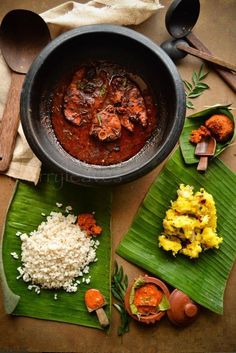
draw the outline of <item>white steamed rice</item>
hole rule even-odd
[[[32,232],[28,235],[23,233],[20,237],[22,242],[21,253],[22,266],[17,269],[24,281],[39,285],[44,288],[53,289],[63,288],[66,292],[76,292],[78,284],[75,280],[77,276],[83,276],[83,273],[88,273],[89,269],[88,265],[92,262],[96,261],[96,249],[99,243],[86,235],[76,223],[76,217],[71,214],[65,216],[59,212],[51,212],[46,221],[41,223],[36,230]]]

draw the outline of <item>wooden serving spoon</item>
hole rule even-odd
[[[0,172],[4,172],[8,169],[12,158],[16,135],[19,121],[20,94],[25,75],[34,59],[50,40],[50,33],[46,23],[44,21],[38,14],[28,10],[16,9],[6,14],[2,21],[0,28],[0,44],[2,53],[5,60],[8,65],[12,70],[11,83],[5,108],[3,113],[0,130]]]
[[[216,146],[216,141],[213,137],[209,136],[210,137],[204,137],[197,145],[195,149],[195,155],[200,157],[199,164],[198,162],[197,170],[200,172],[205,172],[207,168],[208,164],[208,157],[213,156],[215,152]]]
[[[85,292],[85,302],[88,312],[91,312],[96,311],[96,312],[100,325],[105,328],[109,325],[109,321],[107,316],[103,308],[106,304],[105,298],[103,296],[99,290],[91,288]]]

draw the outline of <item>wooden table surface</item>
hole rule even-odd
[[[90,353],[154,353],[158,352],[165,353],[179,352],[183,353],[218,352],[236,352],[236,266],[234,266],[230,275],[224,297],[224,316],[219,316],[205,309],[201,310],[198,320],[192,325],[184,329],[178,329],[174,327],[164,318],[160,324],[150,327],[143,327],[134,322],[130,323],[130,332],[122,337],[117,337],[117,329],[119,322],[119,316],[116,311],[112,310],[111,328],[108,334],[98,330],[75,325],[22,317],[16,317],[5,314],[2,302],[2,298],[0,295],[0,352],[67,352]],[[236,33],[236,0],[200,0],[201,6],[201,13],[193,32],[216,55],[227,61],[235,63]],[[115,250],[120,240],[127,231],[140,204],[151,184],[158,174],[162,166],[160,166],[144,177],[131,183],[115,187],[113,191],[112,225],[113,255],[125,268],[130,280],[143,271],[115,255]],[[236,107],[235,94],[211,68],[206,66],[209,73],[206,81],[211,87],[195,100],[196,111],[201,110],[208,106],[218,103],[226,104],[231,103]],[[132,28],[146,35],[158,44],[169,38],[165,25],[164,19],[166,11],[172,1],[166,0],[159,0],[165,7],[144,23]],[[0,4],[0,20],[9,11],[15,8],[25,8],[39,13],[64,2],[60,0],[39,1],[35,0],[2,0]],[[15,182],[13,179],[0,175],[0,228],[3,227],[6,212]],[[188,56],[177,65],[183,79],[190,80],[193,70],[198,70],[202,62],[196,58]],[[220,158],[236,173],[236,145],[234,144],[222,153]]]

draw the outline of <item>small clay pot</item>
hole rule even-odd
[[[190,324],[196,319],[198,311],[198,307],[197,304],[192,301],[186,294],[181,291],[177,289],[175,289],[171,294],[169,298],[170,305],[170,309],[167,312],[168,317],[169,319],[174,325],[179,326],[186,326]]]
[[[130,293],[133,285],[135,281],[133,283],[128,289],[125,296],[125,306],[126,310],[131,317],[135,320],[141,323],[146,324],[153,324],[158,321],[165,315],[166,311],[161,311],[155,314],[150,314],[152,315],[138,317],[137,315],[132,314],[129,303]],[[147,283],[155,284],[166,296],[169,301],[170,294],[169,290],[163,282],[156,278],[145,275],[143,278],[144,282]]]

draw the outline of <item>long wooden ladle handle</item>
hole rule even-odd
[[[220,67],[213,64],[215,70],[233,90],[235,93],[236,91],[236,75],[233,73]],[[189,45],[190,44],[199,50],[206,52],[204,53],[212,54],[204,44],[191,32],[184,38],[188,41]]]
[[[9,167],[12,157],[15,144],[15,141],[20,119],[19,117],[20,105],[20,95],[25,75],[12,72],[11,83],[6,104],[4,109],[0,127],[0,172],[5,172]]]
[[[202,59],[220,66],[226,68],[230,70],[236,71],[236,65],[229,63],[217,57],[204,52],[204,51],[199,50],[191,47],[182,43],[178,43],[176,47],[181,50],[189,54],[197,57]]]

